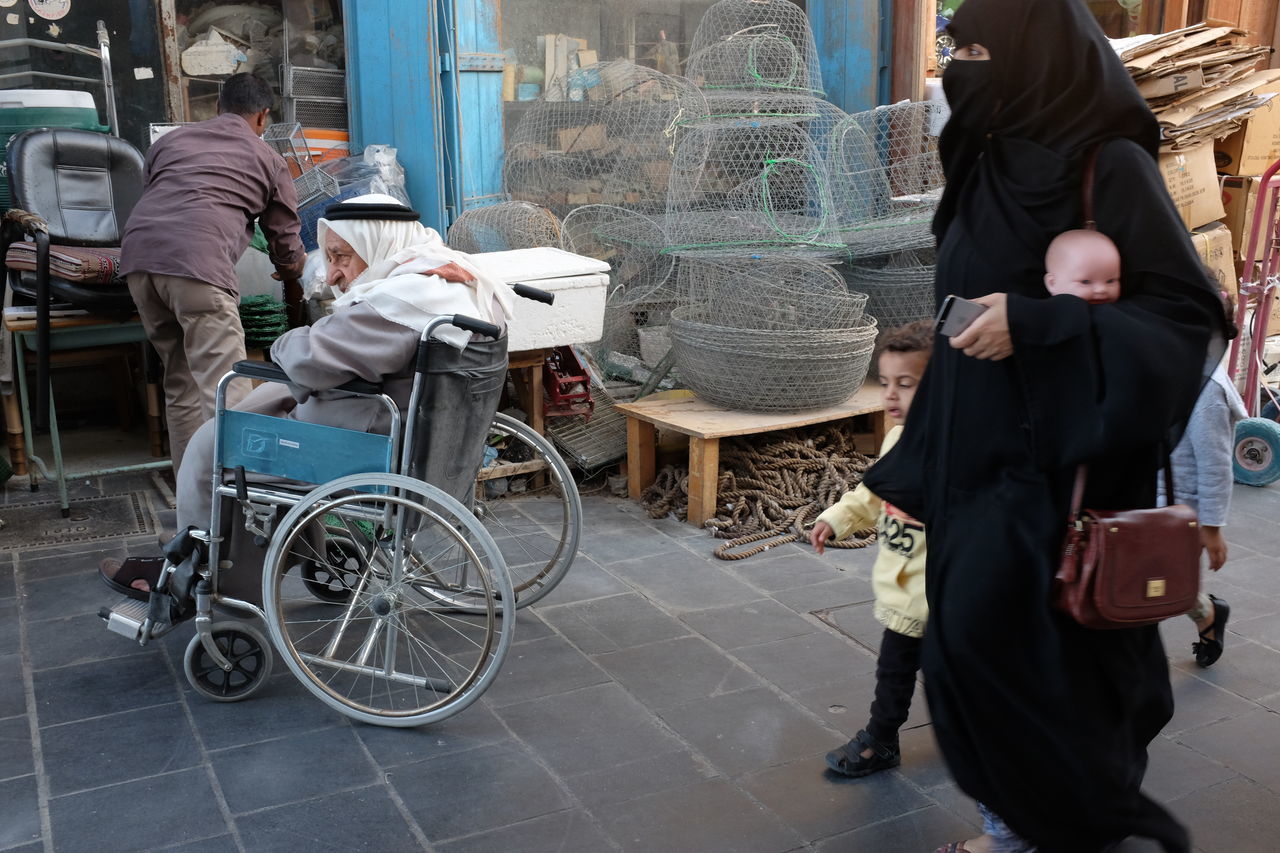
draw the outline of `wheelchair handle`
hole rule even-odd
[[[521,297],[544,303],[550,305],[554,304],[556,294],[518,282],[511,285],[515,293]]]
[[[502,337],[502,331],[499,326],[474,318],[459,314],[455,314],[450,317],[438,318],[458,328],[495,339]],[[436,325],[437,321],[432,322],[432,326]]]

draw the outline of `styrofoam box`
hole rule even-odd
[[[513,316],[510,320],[508,349],[513,352],[597,341],[602,336],[605,302],[609,280],[607,263],[554,248],[546,247],[472,255],[473,260],[490,274],[509,283],[520,282],[555,293],[555,304],[549,305],[516,296],[514,300]]]

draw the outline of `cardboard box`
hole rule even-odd
[[[1170,195],[1187,229],[1192,229],[1224,218],[1225,214],[1214,162],[1213,148],[1208,142],[1185,152],[1164,154],[1159,155],[1158,166]]]
[[[1280,157],[1280,95],[1276,95],[1266,104],[1253,112],[1238,131],[1214,144],[1218,170],[1229,175],[1260,175]],[[1280,84],[1273,83],[1254,90],[1259,94],[1280,93]]]
[[[1247,248],[1244,243],[1252,224],[1252,220],[1261,178],[1251,177],[1228,176],[1223,179],[1222,196],[1225,212],[1224,221],[1232,233],[1232,249],[1238,255]]]
[[[1217,281],[1220,290],[1226,291],[1234,297],[1238,289],[1238,283],[1232,245],[1232,232],[1223,222],[1216,222],[1199,228],[1191,232],[1192,241],[1199,256]]]
[[[607,133],[604,124],[594,124],[590,125],[568,128],[558,131],[559,150],[566,154],[591,151],[603,148],[607,142]]]

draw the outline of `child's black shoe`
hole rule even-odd
[[[860,730],[849,743],[826,754],[826,765],[834,772],[847,777],[856,778],[899,766],[901,760],[900,749],[897,743],[889,745],[883,744],[864,730]],[[861,753],[869,748],[872,754],[865,758]]]

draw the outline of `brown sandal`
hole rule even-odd
[[[164,557],[145,558],[130,557],[122,561],[112,558],[101,560],[99,567],[100,578],[110,588],[133,599],[144,602],[149,601],[150,591],[158,582],[166,562]],[[146,590],[132,586],[136,581],[144,581],[147,586]]]

